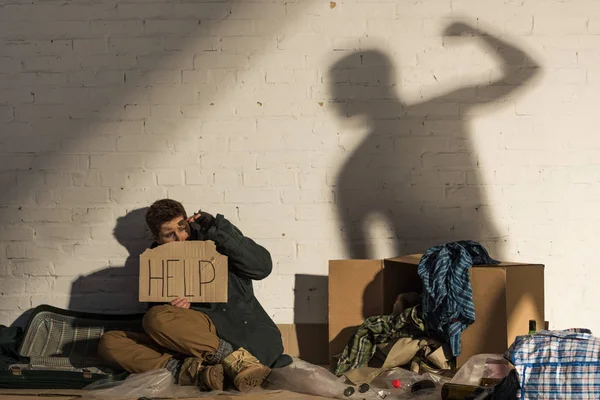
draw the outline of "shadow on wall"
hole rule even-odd
[[[69,309],[76,311],[103,310],[102,312],[124,314],[145,311],[146,305],[138,302],[139,255],[150,246],[151,242],[145,221],[145,214],[147,207],[136,209],[117,219],[113,233],[118,242],[126,248],[129,254],[124,266],[106,268],[88,275],[79,277],[72,283]]]
[[[464,23],[457,22],[447,27],[444,33],[446,37],[466,36],[470,40],[477,40],[498,59],[503,74],[501,78],[481,85],[465,86],[420,103],[406,104],[395,90],[395,72],[392,60],[381,51],[373,50],[356,52],[337,61],[329,70],[331,84],[330,89],[341,118],[367,117],[369,132],[343,164],[336,181],[336,198],[348,257],[361,259],[373,257],[373,250],[368,246],[367,219],[373,215],[382,216],[391,228],[397,255],[419,253],[434,245],[457,240],[468,239],[480,241],[494,254],[498,254],[503,232],[499,232],[490,216],[479,171],[478,154],[471,141],[467,118],[470,109],[503,99],[539,73],[539,65],[526,54],[513,45]]]

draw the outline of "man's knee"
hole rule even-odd
[[[154,333],[163,331],[166,325],[165,316],[171,312],[173,307],[169,305],[163,305],[159,306],[154,306],[147,312],[143,318],[142,323],[145,332],[150,335]]]
[[[119,352],[120,345],[119,344],[123,339],[127,339],[126,333],[122,331],[108,331],[103,334],[99,340],[98,346],[97,350],[100,357],[106,360],[113,361],[115,360],[114,354]]]

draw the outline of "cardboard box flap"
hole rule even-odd
[[[187,299],[191,302],[202,303],[226,303],[228,299],[228,262],[227,257],[217,252],[214,242],[210,241],[186,241],[168,243],[146,251],[140,255],[139,288],[139,302],[168,302],[179,297]]]

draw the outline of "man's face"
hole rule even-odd
[[[157,240],[159,244],[163,244],[171,242],[180,241],[186,241],[189,237],[189,225],[183,216],[179,216],[170,221],[163,224],[160,229]]]

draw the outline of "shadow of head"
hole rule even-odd
[[[139,256],[147,246],[150,239],[151,241],[151,234],[146,224],[145,217],[148,207],[144,207],[129,212],[125,215],[118,218],[113,233],[115,239],[128,250],[130,256]]]
[[[126,215],[119,217],[113,230],[113,235],[118,242],[127,249],[129,254],[123,265],[106,268],[84,276],[80,276],[71,283],[71,297],[68,309],[80,311],[127,312],[136,312],[141,307],[137,300],[139,265],[139,255],[150,245],[150,235],[145,222],[146,207],[130,211]]]
[[[329,88],[331,99],[334,103],[338,112],[343,116],[371,115],[373,111],[372,107],[378,107],[376,103],[398,99],[395,89],[396,74],[394,64],[390,57],[382,51],[376,50],[366,50],[347,55],[340,59],[331,66],[328,72]]]

